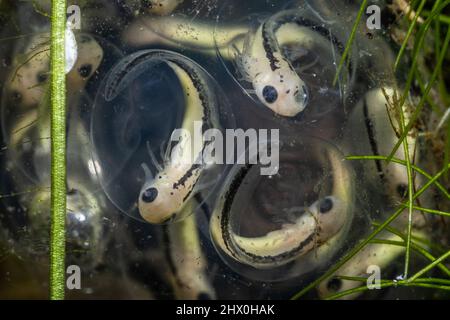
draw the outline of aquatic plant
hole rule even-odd
[[[65,283],[65,229],[66,207],[66,108],[65,104],[66,100],[65,79],[65,41],[66,19],[66,2],[63,0],[54,0],[52,3],[51,26],[51,127],[51,235],[50,258],[50,298],[57,300],[64,299]]]
[[[448,51],[450,40],[450,17],[444,13],[449,7],[450,1],[434,0],[411,1],[409,9],[397,23],[397,27],[403,30],[407,30],[403,40],[399,44],[398,54],[392,72],[396,72],[405,58],[409,56],[406,84],[402,93],[395,94],[392,107],[399,113],[399,126],[401,130],[398,140],[390,154],[381,156],[365,155],[348,155],[345,159],[355,161],[368,161],[379,160],[398,163],[406,167],[408,174],[408,186],[407,197],[385,221],[373,223],[373,231],[319,277],[304,287],[291,298],[299,299],[323,281],[329,278],[367,245],[371,243],[383,243],[388,245],[405,247],[405,253],[403,273],[395,279],[381,279],[381,288],[398,287],[419,287],[450,291],[450,273],[446,263],[450,253],[450,248],[415,237],[412,232],[412,220],[413,210],[417,210],[426,215],[434,215],[445,219],[450,217],[450,212],[422,207],[417,200],[425,191],[434,186],[440,194],[444,208],[448,209],[448,203],[450,196],[448,192],[449,182],[448,176],[450,147],[450,127],[448,120],[450,105],[449,86],[444,76],[443,67],[449,58]],[[434,160],[441,168],[433,175],[426,172],[430,168],[421,168],[410,162],[406,138],[413,128],[424,122],[432,115],[440,119],[436,128],[427,127],[421,137],[436,142],[443,146],[443,150],[434,150]],[[356,281],[362,283],[358,287],[330,295],[325,299],[338,299],[354,293],[368,291],[367,278],[361,277],[336,276],[337,279]],[[420,99],[414,106],[412,118],[405,124],[405,115],[402,107],[415,87],[419,89]],[[355,38],[362,15],[365,10],[367,1],[362,1],[360,9],[355,21],[345,52],[349,52]],[[411,251],[416,252],[427,259],[429,263],[411,275]],[[405,208],[408,210],[408,221],[405,233],[393,228],[389,225],[398,218]],[[376,238],[383,230],[400,236],[401,241],[389,241]],[[416,172],[429,180],[417,191],[413,178]],[[393,157],[398,148],[402,147],[406,161],[400,160]],[[346,62],[346,54],[344,54],[339,64],[338,72]],[[430,39],[434,46],[429,47]],[[440,277],[434,277],[435,272]],[[443,28],[447,33],[442,34]]]

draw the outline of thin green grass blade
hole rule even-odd
[[[422,78],[421,72],[417,69],[416,68],[415,75],[415,80],[416,78],[418,84],[421,91],[421,94],[424,95],[426,87],[426,86],[423,79]],[[442,114],[442,110],[440,108],[433,100],[430,96],[431,95],[426,95],[426,101],[431,107],[436,114],[440,115]]]
[[[358,26],[363,14],[364,14],[367,4],[368,0],[363,0],[359,10],[348,41],[345,48],[344,52],[340,60],[336,73],[335,77],[333,81],[333,85],[335,85],[338,79],[343,66],[346,61],[347,58],[352,46],[355,37],[357,32]]]
[[[357,156],[351,155],[353,156],[346,156],[345,159],[348,160],[386,160],[387,162],[387,156]],[[437,188],[444,194],[446,198],[450,200],[450,194],[442,184],[437,181],[433,182]],[[417,172],[425,177],[429,180],[432,179],[432,176],[419,167],[415,166],[417,165],[412,164],[411,167]],[[406,162],[407,161],[396,158],[391,158],[391,162],[399,164],[406,166]]]
[[[450,26],[449,26],[444,42],[442,50],[439,59],[431,77],[430,81],[428,83],[424,93],[421,98],[408,124],[405,129],[402,133],[394,147],[388,157],[388,163],[393,156],[400,146],[415,123],[419,116],[421,111],[425,104],[426,98],[430,91],[438,75],[441,68],[447,52],[450,40]],[[403,97],[402,100],[406,100],[406,97]],[[404,103],[400,103],[401,107]]]
[[[441,22],[446,24],[450,24],[450,16],[445,15],[441,14],[442,15],[438,15],[437,19]],[[429,11],[425,10],[422,13],[425,17],[429,17],[432,13]]]
[[[430,288],[439,290],[450,291],[450,285],[441,285],[428,283],[416,282],[412,283],[408,283],[404,281],[392,281],[388,282],[383,282],[379,284],[381,289],[389,287],[405,286],[406,287],[415,287]],[[340,292],[326,298],[326,300],[333,300],[341,298],[351,294],[356,293],[364,292],[370,290],[367,285]]]
[[[420,278],[415,280],[416,283],[428,283],[437,284],[450,285],[450,280],[446,279],[436,278]],[[336,278],[340,279],[353,281],[360,282],[366,282],[368,278],[361,277],[341,276],[336,276]],[[392,283],[392,280],[379,279],[381,283]]]
[[[394,63],[394,71],[396,71],[406,48],[409,40],[415,28],[418,19],[427,1],[426,0],[422,0],[417,10],[412,22],[409,27],[405,38]]]
[[[426,258],[432,262],[436,261],[436,258],[423,247],[416,242],[411,242],[412,246],[415,250],[421,254]],[[406,242],[408,236],[404,234],[395,228],[394,227],[388,226],[386,230],[396,235]],[[446,266],[442,264],[439,264],[436,266],[450,278],[450,271]],[[373,224],[376,226],[379,224],[375,223]]]
[[[444,159],[444,163],[450,163],[450,125],[447,123],[446,133],[445,144]]]
[[[400,207],[387,219],[368,236],[363,241],[358,244],[348,253],[329,269],[321,276],[317,278],[297,293],[291,297],[292,300],[296,300],[315,287],[321,282],[329,277],[354,256],[382,231],[404,211],[403,207]],[[443,175],[450,165],[448,164],[419,189],[414,195],[414,200],[418,198],[422,194],[436,181]],[[405,202],[404,205],[408,205]]]
[[[434,5],[430,16],[426,19],[424,23],[419,29],[416,36],[412,53],[411,57],[412,61],[412,64],[409,71],[401,101],[399,106],[403,106],[408,96],[409,91],[412,84],[417,67],[419,53],[422,48],[424,43],[425,37],[431,25],[435,18],[440,12],[444,7],[450,3],[448,0],[441,4],[442,0],[437,0]]]
[[[413,209],[424,212],[424,213],[428,213],[442,216],[450,218],[450,214],[449,212],[445,212],[443,211],[426,208],[421,207],[417,206],[413,206]]]
[[[433,262],[437,259],[434,256],[429,253],[426,249],[414,242],[412,242],[412,249],[416,252],[420,254],[429,260],[429,261]],[[369,243],[380,244],[394,245],[396,246],[405,247],[405,241],[398,241],[379,239],[374,239]],[[437,267],[445,274],[449,277],[450,277],[450,270],[443,265],[444,264],[439,264]]]
[[[406,164],[408,184],[408,221],[407,230],[406,249],[405,255],[404,276],[406,278],[408,277],[410,258],[411,245],[412,223],[413,207],[414,203],[413,199],[414,195],[414,182],[411,165],[411,161],[409,151],[408,139],[404,138],[403,141],[403,147],[404,157],[406,160]],[[400,106],[398,104],[397,94],[395,92],[394,97],[394,103],[397,107],[397,111],[400,116],[399,122],[401,130],[404,131],[405,129],[405,117],[403,108]]]
[[[410,283],[414,282],[415,280],[424,274],[429,271],[437,265],[441,263],[447,259],[450,255],[450,250],[444,254],[428,265],[416,273],[410,278],[407,281]]]
[[[66,112],[65,101],[66,100],[65,79],[65,39],[66,17],[66,2],[63,0],[52,0],[51,28],[51,214],[50,269],[50,299],[55,300],[60,300],[64,299],[65,291],[65,228],[66,206]]]

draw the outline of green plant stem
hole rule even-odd
[[[450,24],[450,17],[446,15],[440,14],[442,15],[438,15],[438,20],[443,23]],[[427,17],[431,15],[431,12],[426,10],[425,10],[421,13],[426,17]]]
[[[431,262],[433,263],[436,259],[435,257],[419,244],[414,242],[411,242],[412,248],[421,254]],[[403,233],[396,229],[392,227],[388,226],[387,228],[386,226],[386,230],[398,236],[399,237],[405,242],[407,238]],[[450,271],[446,266],[442,264],[439,264],[436,266],[450,278]],[[378,224],[374,223],[375,226],[378,226]]]
[[[50,14],[46,13],[43,8],[41,8],[40,4],[35,1],[37,0],[32,0],[33,7],[36,12],[41,15],[48,18],[51,18]]]
[[[450,255],[450,250],[448,251],[440,257],[419,271],[406,281],[410,282],[413,282],[422,275],[433,268],[437,265],[446,260]]]
[[[419,278],[414,281],[417,283],[437,283],[441,284],[450,285],[450,281],[449,279],[431,278]]]
[[[435,60],[439,59],[442,43],[441,26],[441,22],[439,19],[435,19],[434,24],[434,32],[435,54]],[[444,105],[448,105],[450,103],[449,99],[449,95],[447,90],[445,81],[442,69],[441,68],[439,75],[439,92],[441,100]],[[438,113],[439,116],[442,113]]]
[[[306,286],[292,297],[291,299],[294,300],[298,299],[310,290],[315,287],[321,282],[328,278],[337,271],[337,270],[354,256],[382,231],[404,211],[404,207],[402,206],[397,210],[377,228],[371,233],[363,241],[358,244],[348,253],[329,269],[321,276],[316,279]],[[414,195],[413,200],[417,199],[420,195],[426,191],[430,186],[442,176],[450,166],[448,163],[443,169],[438,172],[435,176],[424,184]],[[403,204],[407,206],[407,203]]]
[[[405,102],[407,97],[415,75],[418,61],[419,60],[418,56],[421,48],[422,48],[427,32],[435,18],[439,13],[442,10],[450,3],[448,0],[441,4],[442,0],[437,0],[433,6],[431,13],[427,18],[423,24],[419,29],[415,38],[414,44],[413,51],[411,56],[412,64],[410,68],[401,101],[400,105],[402,106]]]
[[[425,92],[425,86],[424,81],[422,78],[421,71],[420,73],[419,69],[416,69],[415,72],[415,79],[416,79],[422,94]],[[430,96],[431,95],[427,95],[426,97],[426,101],[431,107],[436,114],[441,115],[442,115],[442,111],[440,107],[436,104]]]
[[[407,278],[408,277],[410,258],[411,245],[412,225],[413,206],[414,204],[413,198],[414,194],[414,183],[411,164],[411,160],[409,154],[409,150],[408,139],[403,139],[403,146],[404,158],[406,159],[406,163],[408,183],[408,219],[407,232],[406,247],[405,256],[404,277]],[[398,110],[397,111],[400,117],[399,122],[400,127],[403,132],[405,129],[405,118],[403,108],[397,104],[398,100],[395,93],[394,103]]]
[[[447,122],[446,137],[445,146],[444,159],[444,163],[449,163],[450,161],[450,126]],[[447,177],[448,179],[448,176]]]
[[[442,216],[450,218],[450,214],[449,212],[445,212],[443,211],[426,208],[421,207],[417,206],[413,206],[413,209],[424,212],[424,213],[428,213]]]
[[[66,100],[65,77],[65,39],[66,17],[66,4],[65,0],[52,0],[51,28],[51,222],[50,265],[50,299],[55,300],[60,300],[64,299],[65,291],[65,228],[66,206],[66,112],[65,105]]]
[[[437,259],[426,250],[422,247],[413,242],[412,243],[412,249],[426,258],[431,262],[433,262]],[[406,246],[404,241],[397,241],[378,239],[374,239],[369,243],[380,244],[393,245],[402,247]],[[439,264],[436,266],[450,278],[450,270],[443,265],[443,264]]]
[[[404,280],[399,281],[385,281],[380,283],[380,288],[393,287],[401,286],[408,287],[419,287],[430,288],[434,289],[450,291],[450,285],[441,285],[432,283],[422,282],[408,282]],[[326,300],[332,300],[336,299],[355,293],[364,292],[370,290],[367,285],[359,287],[344,291],[333,295],[326,298]]]
[[[343,54],[340,60],[336,73],[335,77],[333,81],[333,85],[335,85],[338,79],[343,66],[351,49],[352,45],[353,42],[356,35],[359,23],[365,11],[367,4],[368,0],[363,0],[357,15],[356,20],[354,24],[349,38],[347,43]]]
[[[348,160],[385,160],[389,159],[385,156],[355,156],[353,155],[344,157]],[[435,181],[435,185],[446,197],[446,198],[450,200],[450,195],[443,185],[441,184],[437,181]],[[424,176],[428,179],[432,179],[432,176],[420,168],[412,164],[412,167],[415,171]],[[402,165],[406,165],[406,161],[397,158],[393,158],[392,157],[391,162],[400,164]]]
[[[417,283],[430,283],[439,284],[450,285],[450,280],[446,279],[434,278],[419,278],[414,281]],[[336,278],[345,280],[361,282],[366,282],[367,278],[362,277],[342,276],[336,276]],[[393,280],[388,280],[380,279],[381,284],[382,283],[391,283],[392,281]]]
[[[449,26],[444,42],[442,50],[439,59],[425,90],[408,124],[400,136],[398,141],[391,152],[388,157],[388,163],[400,146],[415,123],[421,111],[425,104],[428,95],[435,81],[438,76],[444,60],[446,55],[450,40],[450,26]],[[406,99],[407,92],[405,92],[399,107],[403,106],[404,102]]]
[[[410,25],[405,38],[400,49],[395,62],[394,65],[394,71],[397,70],[400,61],[402,57],[407,46],[408,42],[417,23],[417,21],[426,3],[426,0],[422,0],[416,13],[411,24]]]

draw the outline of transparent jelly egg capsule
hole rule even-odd
[[[283,137],[279,146],[279,170],[271,175],[261,175],[262,164],[250,162],[246,164],[235,165],[230,172],[221,192],[210,220],[211,237],[216,248],[223,260],[235,271],[249,278],[267,281],[280,281],[299,276],[329,263],[336,252],[343,247],[354,217],[354,180],[352,169],[335,146],[317,138],[308,137],[299,141],[291,137]],[[269,149],[274,150],[274,144]]]
[[[346,98],[353,84],[356,61],[355,54],[351,50],[347,64],[337,73],[339,61],[344,53],[347,37],[345,24],[338,20],[328,20],[305,4],[301,5],[292,5],[282,7],[275,5],[267,12],[262,12],[260,7],[256,8],[249,5],[247,12],[253,13],[247,17],[248,31],[240,37],[236,37],[227,45],[217,47],[217,52],[228,72],[245,93],[249,95],[259,107],[264,106],[275,114],[290,118],[296,118],[301,115],[310,119],[317,119],[330,111],[343,106]],[[219,15],[216,29],[218,33],[230,23],[226,15]],[[241,18],[240,24],[246,21]],[[261,12],[259,16],[254,12]]]
[[[25,49],[24,53],[26,60],[22,62],[23,58],[16,60],[12,67],[2,95],[1,106],[1,127],[8,157],[8,166],[18,167],[34,183],[43,183],[39,176],[49,176],[50,151],[50,122],[49,111],[50,107],[49,66],[49,44],[47,35],[38,34],[32,37],[30,47]],[[95,37],[80,32],[77,36],[77,57],[73,68],[67,75],[67,101],[69,112],[77,110],[82,100],[89,100],[85,88],[91,78],[95,75],[103,61],[104,54],[103,49]],[[43,164],[45,168],[44,172],[37,168],[37,164]],[[15,97],[21,98],[16,102]]]
[[[192,212],[192,210],[182,211],[200,190],[213,190],[217,179],[221,176],[221,165],[208,164],[202,156],[210,143],[204,138],[208,129],[221,130],[233,124],[233,117],[228,108],[227,100],[212,77],[194,61],[174,52],[162,50],[142,50],[125,57],[115,65],[101,87],[97,96],[91,120],[91,138],[93,143],[95,160],[98,165],[97,171],[103,188],[108,197],[121,211],[134,217],[152,223],[163,223],[181,219]],[[207,173],[215,170],[219,171],[213,178]]]

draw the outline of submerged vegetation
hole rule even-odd
[[[52,2],[51,47],[51,132],[51,224],[50,267],[50,298],[59,300],[64,299],[65,283],[65,239],[66,201],[66,117],[65,54],[66,7],[65,0],[57,0]]]
[[[409,1],[398,1],[394,0],[389,7],[396,15],[396,19],[390,25],[388,31],[399,46],[398,53],[391,72],[398,72],[402,63],[406,64],[406,83],[402,92],[395,93],[392,103],[386,108],[393,108],[398,112],[397,123],[401,130],[397,132],[398,140],[390,154],[380,156],[362,155],[347,155],[346,159],[353,161],[368,161],[381,160],[387,162],[394,162],[405,166],[408,173],[408,188],[406,202],[398,204],[398,209],[383,222],[373,222],[373,231],[323,274],[294,295],[291,299],[298,299],[332,275],[370,243],[383,243],[388,245],[405,247],[405,253],[403,273],[395,279],[381,279],[381,288],[398,287],[420,287],[450,292],[450,273],[448,259],[450,255],[450,249],[448,245],[450,208],[450,181],[449,176],[450,160],[450,76],[449,68],[450,56],[449,46],[450,40],[450,1],[442,1],[412,0],[409,6]],[[432,166],[421,168],[410,162],[407,138],[413,128],[420,128],[420,134],[416,137],[432,156]],[[412,215],[419,213],[426,215],[433,215],[435,219],[435,234],[431,236],[433,243],[414,236],[413,230]],[[326,299],[339,299],[355,293],[368,291],[367,277],[335,276],[339,279],[360,282],[360,286],[328,296]],[[439,209],[423,208],[418,197],[429,188],[434,188],[438,194],[435,198]],[[363,1],[357,17],[345,53],[350,51],[368,1]],[[419,101],[413,105],[413,115],[407,123],[403,107],[410,96],[411,91],[419,95]],[[406,230],[397,230],[389,225],[403,213],[406,207],[408,211],[408,222]],[[411,272],[412,252],[416,252],[429,262],[416,272]],[[376,238],[384,231],[400,236],[401,241],[390,241]],[[418,190],[414,178],[416,174],[423,175],[428,181]],[[406,161],[395,159],[394,154],[402,146]],[[338,72],[345,63],[346,54],[340,61]],[[401,41],[398,37],[399,32],[404,37]]]

